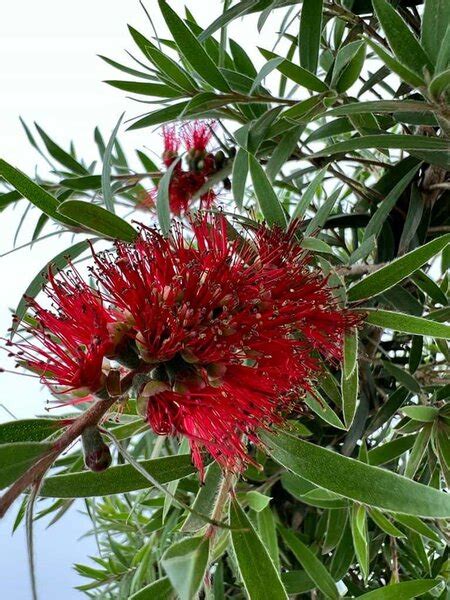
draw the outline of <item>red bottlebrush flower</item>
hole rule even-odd
[[[332,360],[340,359],[344,331],[360,321],[356,315],[339,307],[323,275],[309,266],[305,253],[296,242],[293,229],[286,233],[261,226],[247,242],[228,240],[225,218],[221,217],[204,217],[192,223],[194,239],[187,243],[180,228],[167,240],[154,231],[144,227],[136,244],[117,243],[116,252],[97,255],[94,273],[117,309],[129,316],[141,358],[149,364],[148,379],[141,387],[140,396],[147,404],[147,420],[157,434],[184,434],[190,441],[195,464],[202,471],[202,450],[206,450],[225,468],[240,472],[249,461],[245,439],[258,443],[257,430],[282,421],[283,415],[299,404],[305,392],[309,391],[320,369],[317,352]]]
[[[182,140],[186,153],[186,159],[187,169],[184,169],[181,159],[174,168],[169,190],[169,197],[171,212],[177,215],[187,212],[194,196],[202,187],[206,183],[209,176],[216,172],[216,167],[214,155],[206,150],[212,136],[211,129],[214,123],[196,121],[185,125],[178,132],[174,126],[167,126],[163,127],[164,150],[162,156],[164,165],[168,167],[179,158],[179,152]],[[210,190],[201,196],[201,208],[209,208],[216,197],[214,191]],[[149,193],[149,201],[140,205],[144,207],[152,207],[150,199],[154,200],[157,190]]]
[[[21,342],[11,345],[17,348],[15,355],[20,364],[40,375],[42,381],[55,393],[77,392],[85,395],[98,391],[103,384],[104,377],[102,368],[104,358],[110,355],[123,336],[123,327],[112,310],[106,308],[100,294],[85,283],[78,272],[73,267],[68,272],[59,274],[56,278],[50,268],[45,291],[53,306],[53,310],[42,308],[34,298],[29,298],[28,302],[34,313],[35,323],[27,328],[27,332],[31,334],[31,338],[23,338]]]

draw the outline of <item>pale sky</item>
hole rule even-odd
[[[101,61],[95,54],[102,54],[126,64],[131,62],[123,49],[135,51],[126,26],[128,22],[150,38],[153,32],[137,0],[79,0],[75,2],[58,2],[54,0],[17,0],[2,3],[2,36],[0,40],[0,156],[31,175],[37,163],[42,175],[46,174],[46,167],[29,144],[19,122],[21,115],[30,126],[35,120],[64,148],[73,138],[80,156],[96,160],[97,154],[93,139],[94,126],[98,125],[106,136],[111,132],[120,114],[125,110],[128,118],[143,112],[141,105],[128,100],[126,94],[101,83],[105,79],[122,78],[121,74]],[[96,551],[92,540],[77,541],[89,525],[73,508],[57,525],[45,531],[42,524],[36,528],[36,560],[40,598],[44,600],[69,600],[86,597],[72,588],[81,582],[72,569],[73,562],[88,562],[87,555]],[[53,256],[71,244],[71,236],[67,234],[62,238],[40,243],[0,259],[0,337],[11,324],[9,308],[15,307],[29,282]],[[0,524],[0,595],[11,600],[29,600],[30,596],[23,527],[11,538],[11,527],[16,512],[14,508]],[[0,377],[0,422],[11,419],[5,408],[19,418],[32,417],[43,412],[48,395],[35,380],[2,373]],[[222,0],[172,0],[171,5],[181,11],[186,4],[202,25],[207,25],[221,12]],[[1,214],[0,255],[12,249],[16,228],[26,204],[22,201],[14,210],[9,208]],[[158,134],[146,130],[121,134],[121,141],[127,150],[155,146],[156,152],[160,150]],[[232,31],[238,41],[249,49],[261,43],[256,28],[256,19],[250,18],[233,26]],[[154,19],[158,32],[165,31],[156,0],[146,0],[145,4]],[[17,245],[28,242],[37,219],[36,213],[24,226],[17,240]],[[6,366],[3,354],[0,364]]]

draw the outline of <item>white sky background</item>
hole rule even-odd
[[[124,52],[125,48],[138,55],[125,24],[130,23],[150,38],[152,30],[137,0],[79,0],[75,2],[58,2],[54,0],[16,0],[9,2],[2,1],[2,18],[0,44],[0,156],[31,175],[37,163],[42,176],[48,172],[46,166],[28,142],[19,121],[20,114],[30,126],[36,120],[58,144],[66,148],[72,138],[75,142],[79,156],[91,160],[98,158],[92,130],[98,125],[106,138],[110,134],[120,114],[125,110],[128,118],[141,113],[144,105],[134,103],[126,98],[126,94],[101,82],[105,79],[132,79],[100,61],[95,54],[102,54],[126,64],[132,63]],[[71,588],[81,581],[72,570],[73,562],[87,562],[87,554],[96,552],[92,540],[77,541],[90,524],[73,508],[58,524],[46,531],[40,523],[36,528],[36,559],[40,599],[47,600],[81,598],[86,596]],[[70,233],[60,238],[53,238],[0,259],[0,337],[11,324],[9,308],[16,306],[29,282],[50,259],[72,243]],[[0,596],[12,600],[26,600],[30,599],[23,526],[11,537],[11,526],[17,511],[13,509],[0,525]],[[43,412],[48,395],[35,380],[2,373],[0,380],[0,421],[10,420],[5,408],[19,418],[32,417]],[[182,10],[186,4],[204,27],[221,12],[222,0],[171,0],[171,6]],[[26,204],[22,200],[15,209],[9,208],[1,213],[0,255],[12,249],[15,230]],[[259,44],[269,47],[264,31],[259,39],[255,19],[246,17],[244,24],[236,23],[230,33],[248,50]],[[160,151],[160,137],[147,129],[124,133],[122,128],[121,143],[129,151],[154,144],[156,152]],[[17,245],[29,242],[37,217],[37,211],[32,215],[18,237]],[[154,19],[158,32],[165,31],[156,0],[146,0],[145,4]],[[0,355],[0,365],[5,366],[5,356]]]

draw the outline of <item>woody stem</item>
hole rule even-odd
[[[136,371],[132,371],[125,376],[121,383],[122,390],[126,390],[121,397],[110,397],[96,401],[90,408],[71,424],[59,438],[54,443],[51,449],[25,472],[20,478],[16,480],[0,499],[0,518],[2,518],[15,500],[30,486],[40,481],[43,476],[60,454],[69,447],[72,443],[78,439],[86,428],[96,426],[104,416],[116,402],[127,395],[127,391],[131,386]]]

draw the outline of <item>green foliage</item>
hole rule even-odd
[[[269,226],[285,227],[298,220],[297,237],[313,265],[324,270],[339,302],[362,312],[366,324],[345,338],[343,363],[325,366],[317,386],[301,400],[302,412],[290,415],[288,431],[263,431],[261,449],[249,444],[257,464],[232,481],[212,462],[201,486],[184,445],[152,434],[141,418],[133,393],[116,418],[102,423],[137,462],[140,472],[115,452],[113,466],[102,473],[86,472],[78,447],[58,458],[36,493],[36,519],[50,517],[52,524],[64,516],[76,498],[82,498],[100,549],[97,557],[75,569],[87,581],[78,588],[88,597],[105,599],[276,598],[297,597],[391,599],[448,597],[448,536],[450,468],[449,290],[450,206],[449,160],[450,152],[450,4],[444,0],[407,1],[257,0],[216,1],[218,18],[203,29],[188,10],[183,16],[182,3],[160,1],[152,6],[166,32],[129,28],[134,49],[139,52],[139,69],[102,57],[114,69],[127,75],[107,80],[109,86],[145,100],[145,111],[128,128],[135,130],[197,119],[215,119],[217,144],[226,156],[222,170],[209,179],[197,196],[231,178],[231,193],[222,192],[219,199],[233,235],[239,242],[241,228],[265,220]],[[69,231],[77,240],[43,267],[24,292],[33,299],[40,293],[48,267],[63,268],[89,248],[88,241],[135,240],[135,208],[144,206],[149,183],[159,186],[152,217],[164,235],[169,235],[171,223],[169,193],[177,163],[163,171],[139,148],[140,173],[119,145],[120,118],[106,144],[98,128],[94,135],[101,161],[78,159],[73,146],[64,150],[38,125],[32,130],[22,121],[29,142],[50,164],[50,173],[31,178],[0,159],[0,212],[19,204],[27,206],[22,219],[36,217],[34,241]],[[47,452],[68,423],[61,418],[18,421],[0,425],[0,486],[9,486]],[[251,28],[255,15],[264,38],[260,48],[250,48],[245,39],[229,37],[241,18]],[[18,303],[12,337],[30,318],[24,298]],[[25,514],[26,498],[15,521],[16,528]]]

